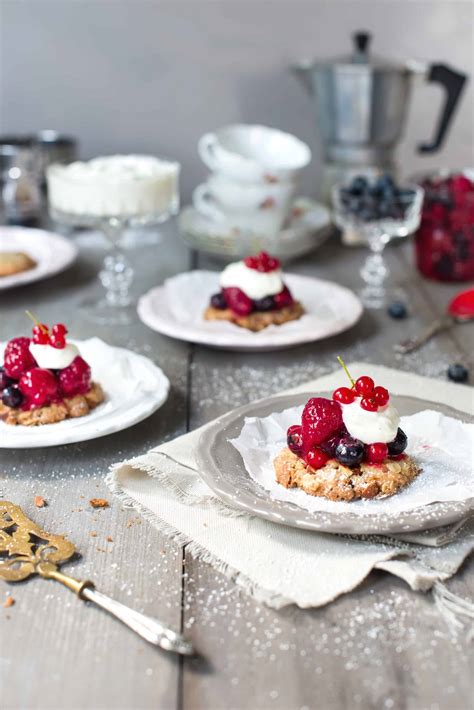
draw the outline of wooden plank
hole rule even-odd
[[[173,383],[170,398],[162,409],[144,422],[117,435],[65,447],[19,451],[0,450],[0,489],[4,497],[17,503],[46,530],[66,533],[83,556],[66,570],[79,578],[92,578],[100,590],[141,611],[156,616],[175,629],[180,629],[182,550],[111,495],[103,480],[110,463],[142,453],[159,441],[172,438],[186,430],[188,346],[157,335],[135,320],[129,328],[98,327],[83,318],[76,308],[81,299],[99,293],[94,276],[104,252],[95,247],[81,250],[80,262],[67,273],[31,287],[2,294],[1,340],[29,331],[23,312],[28,307],[48,322],[66,322],[73,336],[81,338],[99,334],[105,341],[144,353],[160,365]],[[70,592],[52,582],[35,579],[19,585],[1,586],[0,605],[10,592],[16,604],[8,609],[0,608],[1,707],[8,708],[167,708],[176,708],[180,662],[172,655],[152,647],[105,613],[74,598]],[[188,265],[188,255],[168,229],[169,244],[137,248],[130,254],[139,270],[135,291],[141,292]],[[105,497],[110,503],[110,508],[93,511],[88,501],[94,497]],[[43,495],[49,505],[41,510],[34,506],[34,495]]]
[[[183,700],[184,708],[279,708],[286,710],[301,708],[360,709],[405,708],[410,710],[468,708],[471,700],[470,656],[464,639],[453,640],[445,623],[434,607],[430,596],[412,593],[403,582],[383,573],[373,573],[359,589],[321,610],[302,610],[292,607],[276,612],[256,603],[211,567],[186,555],[184,625],[207,659],[207,667],[187,660],[184,667]],[[412,315],[406,321],[393,321],[382,311],[366,312],[358,326],[346,333],[326,341],[281,352],[258,354],[229,354],[209,349],[195,348],[191,373],[191,429],[230,408],[298,384],[334,369],[339,352],[347,361],[360,359],[442,378],[457,346],[448,334],[438,337],[415,355],[397,358],[391,346],[429,321],[440,311],[427,289],[420,288],[417,276],[409,266],[409,244],[387,250],[392,282],[405,287]],[[291,271],[333,279],[355,289],[360,283],[358,271],[365,255],[364,249],[342,252],[334,242],[321,249],[310,259],[291,265]],[[474,567],[472,562],[452,585],[462,594],[473,593]],[[217,266],[200,258],[201,268]]]

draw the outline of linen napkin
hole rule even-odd
[[[435,599],[450,613],[472,616],[473,606],[453,597],[441,583],[455,573],[474,547],[474,522],[467,519],[445,529],[390,537],[332,535],[282,526],[236,510],[219,500],[199,476],[194,454],[205,426],[157,447],[146,454],[112,466],[107,478],[108,486],[124,503],[133,507],[166,535],[186,547],[192,555],[201,558],[233,580],[255,598],[275,608],[293,603],[303,608],[322,606],[357,587],[373,569],[382,569],[405,580],[413,590],[436,589]],[[365,363],[352,363],[349,367],[355,377],[368,373],[395,394],[416,396],[435,402],[443,402],[470,415],[473,411],[474,393],[471,387],[441,381]],[[340,385],[341,375],[339,370],[284,393],[329,391]]]

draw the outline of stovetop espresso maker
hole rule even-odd
[[[426,65],[418,62],[396,62],[372,56],[369,50],[371,35],[366,32],[358,32],[353,35],[354,47],[352,55],[327,61],[302,62],[292,67],[314,99],[317,121],[323,142],[325,166],[324,194],[327,198],[333,183],[348,179],[356,173],[372,174],[382,172],[396,173],[395,149],[402,135],[409,102],[413,76],[423,74],[427,81],[440,83],[445,90],[446,99],[440,115],[433,140],[418,144],[419,153],[433,153],[441,147],[452,119],[467,77],[443,64]]]

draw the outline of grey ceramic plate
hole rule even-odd
[[[335,533],[364,534],[386,534],[425,530],[442,526],[458,521],[474,509],[474,498],[464,501],[435,503],[414,509],[406,513],[392,516],[385,514],[362,515],[351,511],[351,504],[347,502],[347,513],[310,512],[294,504],[276,500],[249,475],[239,453],[228,441],[240,435],[245,417],[265,417],[272,413],[282,411],[293,406],[304,405],[309,397],[322,396],[331,397],[331,393],[316,393],[312,392],[270,398],[241,407],[220,418],[202,434],[198,448],[198,467],[201,477],[218,496],[230,505],[273,522],[298,528]],[[401,415],[410,415],[424,409],[432,409],[464,421],[472,421],[471,417],[444,405],[404,396],[393,396],[393,401]]]

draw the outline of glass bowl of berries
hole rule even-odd
[[[425,192],[420,226],[415,236],[415,255],[418,269],[427,278],[445,282],[466,281],[474,279],[474,169],[466,169],[458,172],[441,171],[423,176],[418,176],[417,180]]]
[[[406,237],[416,231],[420,223],[424,191],[422,187],[415,185],[398,186],[390,175],[386,174],[371,180],[363,175],[354,177],[349,184],[335,185],[332,194],[335,224],[342,230],[351,230],[357,232],[370,249],[370,253],[360,271],[364,283],[360,297],[367,308],[382,308],[386,303],[386,279],[388,275],[388,268],[383,257],[385,246],[394,238]]]

